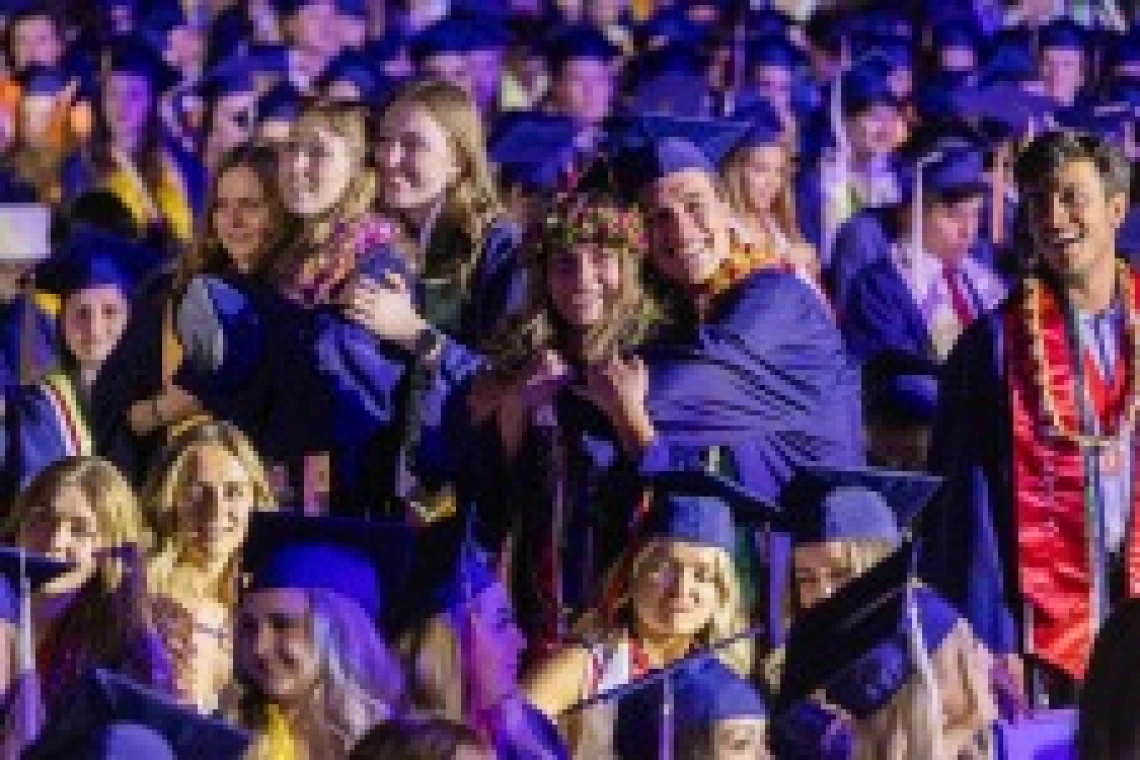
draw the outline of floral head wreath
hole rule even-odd
[[[647,247],[645,224],[639,208],[625,205],[608,196],[578,193],[567,193],[556,196],[537,221],[532,230],[532,249],[542,261],[555,251],[582,244],[594,244],[625,256],[642,257]]]

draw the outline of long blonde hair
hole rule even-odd
[[[368,115],[364,107],[358,104],[312,99],[304,103],[298,118],[291,128],[293,133],[313,125],[332,132],[345,140],[349,147],[353,165],[356,169],[339,201],[331,208],[315,218],[302,220],[291,241],[286,243],[268,267],[274,280],[288,280],[303,263],[322,250],[338,228],[362,218],[370,213],[376,197],[376,178],[372,170],[368,149],[369,140]]]
[[[967,736],[967,742],[960,747],[949,747],[942,723],[943,716],[926,707],[929,701],[926,690],[932,687],[921,678],[912,676],[885,706],[869,717],[856,723],[853,760],[942,760],[943,756],[963,760],[991,760],[994,752],[985,730],[996,718],[996,708],[990,684],[990,662],[986,652],[973,635],[966,620],[960,619],[933,655],[961,673],[970,703],[965,726],[960,727]]]
[[[503,213],[487,154],[481,118],[473,101],[463,89],[449,82],[428,79],[412,81],[400,89],[386,108],[391,109],[401,107],[424,110],[436,121],[447,135],[459,170],[456,178],[447,189],[444,203],[432,234],[432,244],[429,248],[445,250],[450,254],[456,250],[466,252],[465,257],[455,261],[432,261],[430,257],[421,263],[427,276],[450,278],[460,294],[466,293],[482,251],[482,241],[487,230]],[[450,245],[448,240],[458,237],[458,245]]]
[[[657,553],[670,543],[669,539],[655,538],[648,541],[634,552],[629,560],[621,559],[611,568],[603,585],[609,598],[603,601],[603,607],[584,615],[575,632],[588,640],[612,641],[631,634],[634,624],[633,589]],[[747,631],[747,617],[743,604],[743,597],[732,558],[725,549],[715,548],[714,568],[718,593],[718,603],[707,625],[697,636],[696,645],[705,646]],[[749,677],[753,660],[753,646],[748,638],[719,650],[716,655],[725,665],[744,677]]]
[[[181,528],[178,522],[179,489],[183,485],[186,469],[197,450],[208,445],[217,445],[241,463],[253,487],[255,509],[259,511],[276,510],[276,501],[261,460],[248,440],[235,426],[225,421],[204,420],[182,431],[163,450],[156,465],[151,469],[144,487],[142,501],[148,526],[153,535],[155,552],[149,566],[151,587],[154,591],[161,592],[166,588],[183,549],[179,539]],[[235,553],[224,570],[219,587],[222,597],[218,600],[229,606],[235,605],[239,572],[239,556]]]
[[[315,744],[320,747],[334,747],[344,757],[357,741],[376,723],[390,719],[402,709],[404,701],[404,682],[399,663],[384,641],[374,622],[359,604],[332,591],[309,589],[304,592],[308,601],[308,628],[320,665],[313,695],[306,703],[308,709],[301,719],[305,728],[318,733]],[[253,757],[273,757],[273,722],[270,717],[272,706],[240,672],[239,678],[226,696],[231,712],[243,726],[263,732],[260,742],[255,745]]]
[[[779,226],[780,232],[794,243],[803,243],[803,238],[799,231],[795,203],[793,176],[795,153],[790,141],[786,138],[779,143],[784,158],[783,179],[780,190],[774,199],[771,211],[771,216]],[[725,159],[720,172],[726,197],[733,212],[739,217],[746,218],[750,213],[747,201],[747,184],[746,167],[752,148],[745,146],[732,151]]]

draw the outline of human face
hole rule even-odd
[[[939,62],[942,70],[955,72],[960,71],[972,71],[976,64],[976,56],[974,50],[968,47],[949,47],[941,50],[939,54]]]
[[[134,142],[143,132],[152,108],[152,92],[149,79],[135,74],[113,73],[108,77],[104,98],[104,106],[112,138]]]
[[[1072,105],[1083,82],[1084,59],[1082,52],[1078,50],[1051,48],[1042,51],[1040,62],[1040,75],[1047,96],[1064,105]]]
[[[73,569],[42,586],[43,593],[61,594],[79,589],[95,573],[97,552],[107,548],[99,527],[97,516],[87,496],[81,488],[75,485],[65,485],[60,487],[47,504],[33,505],[18,531],[17,544],[28,551],[37,552],[74,565]]]
[[[661,543],[652,549],[633,579],[633,606],[640,634],[663,637],[695,636],[708,626],[722,595],[718,570],[718,549],[671,541]]]
[[[901,125],[902,119],[899,109],[890,104],[880,103],[871,106],[848,120],[848,132],[854,151],[862,157],[869,158],[887,155],[897,147],[905,130]]]
[[[248,593],[243,600],[238,616],[235,648],[237,669],[270,701],[283,705],[296,704],[310,695],[319,675],[319,656],[313,640],[310,604],[305,592],[293,589],[269,589]]]
[[[682,287],[694,287],[702,284],[712,276],[730,252],[729,211],[708,174],[697,169],[674,173],[651,184],[645,193],[649,251],[649,259],[653,267],[665,278]]]
[[[1038,186],[1026,189],[1030,232],[1036,250],[1043,258],[1046,265],[1067,285],[1083,285],[1093,273],[1103,273],[1104,268],[1113,266],[1115,255],[1115,237],[1127,209],[1127,194],[1110,195],[1094,164],[1090,161],[1069,161]]]
[[[736,717],[717,721],[714,727],[713,736],[714,747],[713,760],[764,760],[771,757],[766,744],[766,722],[761,718]]]
[[[474,98],[481,111],[485,111],[493,106],[498,95],[502,66],[502,53],[497,50],[475,50],[468,53],[467,57]]]
[[[787,161],[785,149],[777,145],[746,149],[743,158],[743,199],[747,211],[753,214],[766,214],[770,212],[775,201],[783,188],[787,175]]]
[[[475,666],[477,677],[474,687],[476,700],[483,709],[492,708],[518,692],[518,672],[520,659],[526,644],[525,637],[517,624],[512,604],[504,586],[495,582],[475,597],[468,616],[471,638],[471,661]]]
[[[226,561],[235,554],[247,535],[251,515],[256,509],[256,492],[248,472],[240,460],[219,444],[204,444],[188,452],[186,466],[177,485],[175,502],[177,528],[181,540],[191,552],[206,560],[215,561]]]
[[[63,309],[63,337],[68,349],[81,367],[94,370],[99,368],[114,348],[125,330],[129,313],[128,300],[117,285],[102,285],[81,290],[67,297]]]
[[[46,16],[31,16],[18,20],[11,30],[11,44],[12,64],[15,70],[22,71],[32,64],[38,64],[52,68],[59,64],[63,53],[63,44],[58,30],[54,22]]]
[[[256,266],[270,236],[272,222],[270,206],[265,195],[265,189],[255,171],[247,166],[238,165],[227,170],[218,179],[211,222],[218,239],[230,260],[240,271],[248,272]]]
[[[398,212],[416,212],[431,207],[442,199],[448,187],[458,178],[460,171],[452,140],[441,124],[425,108],[409,103],[398,103],[384,114],[375,143],[375,152],[379,183],[379,196],[385,205]]]
[[[952,203],[932,203],[923,212],[923,248],[944,263],[951,264],[964,260],[977,240],[984,198],[980,195],[963,198]]]
[[[298,49],[311,55],[322,57],[331,57],[340,47],[341,39],[339,34],[330,34],[330,30],[336,28],[337,13],[332,0],[310,0],[298,9],[288,20],[285,26],[289,43]]]
[[[552,254],[548,267],[549,294],[555,311],[561,319],[573,328],[587,329],[600,323],[606,317],[606,305],[614,301],[621,287],[621,269],[619,255],[614,251],[595,244],[582,244],[561,249]]]
[[[204,41],[201,32],[196,28],[184,25],[172,29],[169,33],[164,57],[169,64],[180,71],[192,74],[198,72],[201,68],[204,56]]]
[[[438,53],[423,60],[420,65],[420,72],[424,77],[438,79],[452,84],[460,88],[470,96],[474,96],[474,85],[466,54],[460,53]]]
[[[554,85],[554,96],[557,107],[562,113],[580,124],[592,125],[601,123],[609,114],[613,97],[613,74],[607,62],[596,59],[579,58],[568,60],[564,65]]]
[[[832,595],[855,577],[857,573],[844,549],[844,542],[836,541],[796,546],[793,550],[793,576],[798,600],[802,609],[810,608]]]
[[[296,127],[280,153],[281,163],[279,169],[282,197],[287,209],[301,216],[315,216],[330,210],[343,198],[349,187],[354,173],[361,169],[359,158],[355,156],[347,138],[334,132],[329,126],[320,123],[301,121]]]

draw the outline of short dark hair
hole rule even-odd
[[[463,724],[436,716],[399,718],[378,724],[368,731],[351,752],[348,760],[450,760],[462,747],[485,749],[489,747],[474,730]]]
[[[1046,132],[1038,137],[1021,152],[1017,159],[1014,170],[1016,183],[1023,190],[1036,185],[1055,174],[1063,166],[1074,161],[1089,161],[1094,165],[1103,182],[1109,196],[1128,194],[1130,187],[1130,165],[1122,150],[1114,144],[1094,135],[1064,130]]]

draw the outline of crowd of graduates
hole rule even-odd
[[[1140,757],[1140,536],[1136,422],[1140,399],[1140,217],[1131,211],[1140,113],[1140,32],[1126,3],[1023,0],[188,0],[4,0],[0,15],[0,758],[534,758],[829,758],[942,760]]]

